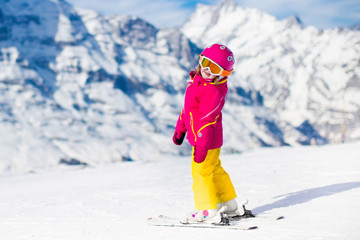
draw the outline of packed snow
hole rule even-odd
[[[287,239],[297,240],[310,239],[339,239],[356,240],[360,239],[360,171],[360,142],[350,144],[321,146],[264,148],[245,152],[241,154],[225,154],[221,156],[223,166],[230,174],[238,195],[238,202],[249,200],[247,207],[257,214],[266,214],[272,216],[282,215],[286,218],[277,221],[269,220],[253,221],[260,228],[256,230],[238,231],[226,229],[202,229],[158,227],[149,225],[146,219],[162,214],[179,217],[193,209],[192,181],[190,173],[190,156],[160,156],[143,161],[98,165],[94,166],[84,165],[73,166],[63,165],[49,169],[40,169],[23,174],[17,173],[3,173],[0,177],[0,235],[2,239],[12,240],[43,239],[53,240],[106,239],[234,239]]]

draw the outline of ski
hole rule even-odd
[[[259,214],[255,214],[257,215],[247,216],[230,216],[227,218],[231,221],[240,221],[253,220],[251,219],[258,220],[262,220],[260,219],[267,220],[280,220],[286,218],[282,215],[277,215]]]
[[[253,225],[247,225],[239,224],[239,222],[232,222],[230,221],[218,223],[198,222],[181,223],[178,219],[169,217],[162,215],[161,215],[156,218],[149,218],[148,220],[149,224],[153,226],[172,227],[179,227],[200,228],[205,228],[222,229],[243,230],[251,230],[259,228],[257,227],[259,226]]]
[[[246,206],[247,202],[242,205],[243,211],[244,209],[243,215],[230,216],[224,215],[223,216],[231,221],[238,221],[242,220],[243,222],[247,220],[254,219],[258,220],[262,219],[273,220],[280,220],[286,218],[282,215],[273,215],[265,213],[259,214],[253,214],[251,210],[246,209],[245,204]]]
[[[218,219],[216,223],[212,222],[182,222],[177,218],[161,215],[155,218],[149,218],[148,220],[149,224],[154,226],[173,227],[180,227],[203,228],[223,228],[237,230],[251,230],[259,228],[256,223],[262,222],[262,220],[277,220],[284,219],[284,216],[281,215],[277,216],[266,214],[254,214],[249,210],[245,209],[245,204],[243,204],[242,207],[244,211],[243,215],[229,216],[224,213],[227,207],[222,207],[218,212]]]

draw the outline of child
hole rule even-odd
[[[178,145],[181,145],[186,134],[189,142],[193,147],[192,164],[193,190],[196,210],[187,215],[183,222],[194,221],[196,222],[207,221],[220,215],[218,213],[219,208],[226,209],[225,213],[229,215],[240,215],[243,213],[242,209],[238,209],[235,191],[229,176],[222,167],[219,157],[221,147],[223,143],[222,118],[221,111],[224,105],[227,92],[227,77],[233,72],[234,56],[230,49],[223,45],[218,44],[214,44],[202,50],[204,51],[200,54],[199,64],[194,71],[189,72],[191,79],[186,90],[183,110],[181,112],[175,128],[175,132],[173,136],[173,142]]]

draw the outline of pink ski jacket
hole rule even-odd
[[[186,90],[184,103],[184,107],[180,114],[175,128],[177,132],[187,133],[187,139],[192,146],[196,145],[208,149],[213,149],[220,148],[223,144],[222,115],[221,111],[225,103],[225,97],[228,91],[227,84],[227,78],[222,79],[217,85],[203,78],[194,71],[190,72],[191,79]]]

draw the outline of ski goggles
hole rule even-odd
[[[199,63],[202,68],[205,69],[207,68],[210,72],[212,75],[219,76],[219,75],[224,76],[229,76],[232,72],[234,70],[228,71],[227,71],[221,67],[216,63],[214,62],[210,59],[202,55],[200,55]]]

